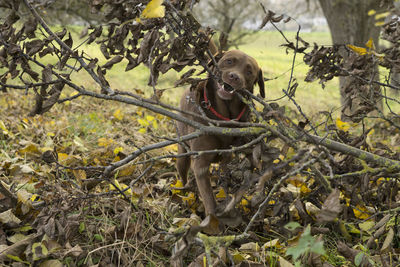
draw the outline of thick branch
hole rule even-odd
[[[302,140],[312,144],[316,143],[326,147],[326,148],[345,154],[350,155],[361,160],[372,163],[388,168],[388,172],[399,171],[400,169],[400,161],[398,161],[387,158],[365,151],[359,149],[354,147],[328,139],[313,135],[302,135],[304,136],[299,136]]]

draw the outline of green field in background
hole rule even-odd
[[[239,49],[247,53],[255,58],[263,70],[265,77],[272,80],[266,82],[266,100],[272,100],[277,99],[283,95],[282,89],[287,89],[293,58],[293,52],[287,53],[286,48],[281,46],[285,41],[279,32],[269,31],[263,31],[255,34],[249,37],[249,42],[239,47]],[[340,101],[337,80],[328,82],[324,90],[318,82],[309,83],[303,82],[309,68],[303,63],[302,56],[298,53],[293,74],[299,84],[295,97],[296,100],[306,112],[312,112],[336,108],[340,106]],[[126,65],[123,63],[113,67],[107,74],[111,87],[115,89],[126,90],[130,90],[134,88],[138,88],[150,94],[153,89],[147,85],[149,78],[149,72],[148,68],[142,65],[128,72],[123,71]],[[163,100],[177,105],[184,88],[172,88],[175,81],[183,74],[185,70],[180,73],[172,71],[160,76],[159,82],[156,88],[161,89],[169,88],[163,96]],[[301,34],[302,38],[311,44],[315,43],[328,45],[331,43],[329,32],[321,33],[316,33],[307,33]],[[99,50],[90,49],[92,46],[85,48],[90,55],[100,59],[101,64],[106,61]],[[75,75],[77,79],[89,86],[95,85],[90,79],[81,77],[87,74],[80,73]],[[286,32],[285,37],[294,42],[296,32]],[[292,108],[296,108],[293,104],[284,99],[277,102],[281,105],[288,105]]]
[[[271,101],[280,98],[284,95],[281,89],[287,89],[291,73],[293,58],[293,52],[282,45],[286,43],[285,38],[277,31],[260,31],[248,37],[246,44],[237,47],[243,51],[254,57],[262,68],[265,77],[271,80],[265,82],[266,92],[266,100]],[[338,79],[327,82],[324,90],[318,81],[310,83],[303,82],[308,70],[308,66],[303,63],[303,55],[297,54],[292,76],[296,78],[299,85],[296,91],[295,100],[301,107],[306,114],[313,115],[320,111],[335,111],[335,117],[340,109],[340,100]],[[127,90],[139,89],[145,92],[147,96],[151,96],[153,89],[148,85],[149,77],[149,69],[142,64],[131,71],[125,72],[127,61],[125,60],[118,64],[114,65],[112,69],[108,70],[106,76],[112,89]],[[189,68],[185,68],[182,72],[178,73],[172,70],[165,74],[161,74],[156,89],[167,89],[163,95],[162,100],[171,104],[178,105],[180,97],[186,87],[174,88],[173,84]],[[80,52],[84,50],[86,54],[93,58],[98,57],[100,65],[105,64],[107,61],[99,50],[99,46],[95,44],[88,45],[84,44],[80,47],[80,43],[84,43],[84,39],[77,38],[82,28],[77,26],[67,27],[72,31],[72,35],[76,38],[73,47],[77,47]],[[314,43],[321,45],[331,45],[331,40],[329,32],[312,32],[300,33],[301,38],[310,43],[310,51]],[[92,79],[83,69],[77,73],[72,73],[71,77],[78,85],[82,85],[89,89],[97,88],[97,84]],[[291,109],[296,109],[295,105],[285,97],[277,103],[283,105]],[[284,32],[285,37],[291,42],[295,42],[296,32]],[[47,56],[41,60],[43,64],[55,64],[56,59]],[[69,65],[76,65],[75,60],[69,60]],[[393,105],[395,110],[399,109],[399,105]],[[67,95],[73,91],[66,90]],[[255,93],[259,93],[256,87]],[[56,27],[59,31],[62,28]]]

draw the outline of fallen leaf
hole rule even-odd
[[[162,6],[163,0],[151,0],[143,11],[141,15],[144,18],[160,18],[165,16],[165,8],[166,7]]]
[[[62,262],[58,260],[54,259],[50,259],[52,260],[46,260],[39,264],[39,267],[60,267],[64,266]]]
[[[335,220],[338,216],[342,210],[342,207],[340,203],[340,191],[336,188],[326,199],[323,204],[320,212],[317,213],[316,218],[317,216],[317,221],[321,223],[331,222]]]
[[[350,124],[346,122],[341,121],[340,118],[337,118],[336,121],[336,127],[340,130],[345,131],[343,132],[348,132],[350,128]]]
[[[388,253],[392,245],[392,242],[394,238],[394,231],[392,227],[390,227],[385,239],[381,248],[380,251],[383,254]]]

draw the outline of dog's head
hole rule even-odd
[[[224,53],[218,60],[218,67],[221,72],[222,84],[217,82],[218,86],[217,95],[224,100],[231,100],[235,91],[243,90],[247,90],[253,93],[253,87],[258,83],[260,90],[260,95],[265,98],[264,84],[264,80],[262,72],[255,59],[245,53],[238,50],[231,50]]]

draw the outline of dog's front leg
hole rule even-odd
[[[204,205],[206,215],[215,214],[216,206],[216,201],[214,197],[210,180],[209,168],[211,161],[209,155],[202,155],[197,158],[193,160],[193,169],[195,176],[196,181],[199,191],[201,197]]]

